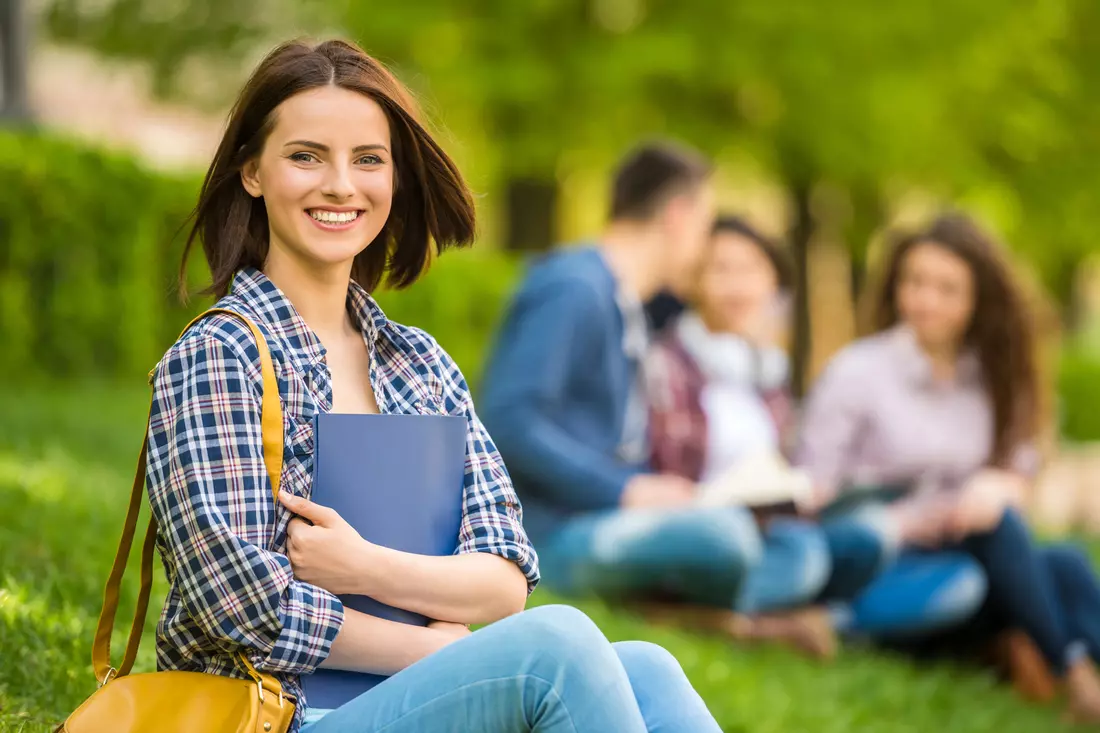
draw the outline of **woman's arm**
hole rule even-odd
[[[463,510],[457,548],[452,556],[434,557],[406,553],[367,543],[334,512],[314,504],[289,498],[288,508],[315,523],[313,527],[297,521],[291,531],[290,552],[296,575],[335,592],[367,595],[383,603],[438,620],[464,624],[493,622],[524,609],[527,595],[538,581],[537,556],[523,528],[521,506],[501,457],[474,410],[467,386],[457,365],[431,337],[418,329],[406,328],[405,336],[418,353],[425,355],[441,385],[441,408],[449,414],[463,414],[467,419],[466,459],[463,494]]]
[[[795,464],[810,474],[818,496],[818,503],[823,504],[833,499],[842,487],[852,466],[854,449],[865,406],[864,400],[866,387],[857,358],[859,354],[849,350],[841,353],[830,363],[814,385],[805,404],[795,454]]]
[[[347,608],[343,625],[332,644],[330,655],[319,665],[323,668],[368,673],[387,676],[394,674],[441,649],[469,632],[464,633],[438,627],[420,627],[378,618]]]
[[[424,556],[401,552],[374,545],[367,549],[357,593],[367,595],[388,605],[412,611],[437,620],[465,624],[489,623],[524,610],[527,598],[527,580],[516,564],[499,556],[478,552],[439,557]]]
[[[264,462],[260,412],[258,353],[247,328],[228,317],[215,316],[203,322],[172,348],[156,374],[149,432],[147,486],[172,579],[187,614],[205,636],[227,650],[246,649],[259,669],[300,674],[312,671],[326,658],[344,618],[343,604],[331,593],[294,577],[288,557],[269,551],[277,526],[276,509]]]
[[[677,337],[675,333],[666,336],[649,351],[646,363],[646,384],[649,407],[649,433],[651,453],[651,468],[658,473],[668,473],[698,481],[703,473],[706,456],[707,420],[700,404],[700,396],[704,379],[690,358],[678,344]]]
[[[365,595],[388,605],[417,613],[437,620],[466,624],[491,622],[523,610],[527,595],[527,580],[517,564],[498,555],[476,552],[436,557],[398,551],[366,541],[332,509],[286,493],[279,498],[288,509],[313,524],[297,519],[290,523],[288,549],[296,577],[316,584],[334,593]]]

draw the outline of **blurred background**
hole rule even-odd
[[[140,442],[145,375],[203,301],[180,305],[172,296],[181,232],[236,91],[253,65],[277,42],[293,35],[347,35],[393,68],[418,94],[425,113],[479,195],[481,237],[473,251],[447,255],[417,289],[379,295],[390,316],[436,334],[475,385],[497,315],[531,254],[596,234],[604,219],[609,169],[626,149],[645,137],[675,136],[704,150],[718,161],[722,209],[744,215],[785,241],[797,265],[801,293],[791,340],[801,389],[859,329],[861,303],[889,227],[922,221],[944,205],[961,206],[984,220],[1011,248],[1042,322],[1048,391],[1048,465],[1031,511],[1048,533],[1100,531],[1100,264],[1095,238],[1100,215],[1100,6],[1095,0],[925,0],[915,3],[794,0],[413,0],[385,3],[320,0],[0,0],[0,500],[8,506],[0,526],[0,661],[0,730],[36,730],[88,693],[87,646],[128,483],[127,463]],[[682,640],[660,638],[674,648],[730,731],[850,730],[904,711],[907,722],[873,730],[920,730],[955,719],[959,730],[1050,730],[1058,723],[974,678],[947,671],[918,680],[869,656],[850,659],[826,674],[771,651],[733,656]],[[669,634],[641,630],[626,619],[621,633]]]

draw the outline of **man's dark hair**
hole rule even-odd
[[[611,221],[622,220],[644,221],[652,218],[671,197],[694,188],[708,179],[712,171],[712,165],[701,153],[689,147],[676,143],[664,141],[645,144],[632,151],[621,162],[614,178],[610,214]]]

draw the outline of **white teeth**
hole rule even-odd
[[[314,209],[309,211],[310,216],[316,220],[327,223],[347,223],[357,218],[360,212],[356,211],[336,212],[331,211]]]

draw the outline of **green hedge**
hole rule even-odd
[[[126,157],[91,150],[74,143],[43,136],[0,132],[0,235],[0,326],[5,348],[0,351],[0,368],[5,374],[66,377],[112,374],[140,374],[163,348],[173,328],[187,318],[187,312],[170,298],[174,268],[180,249],[175,234],[187,217],[198,181],[151,175]]]
[[[0,373],[12,378],[139,377],[154,364],[189,318],[209,301],[182,306],[175,298],[174,282],[183,240],[183,227],[198,192],[199,178],[166,176],[144,169],[132,159],[47,135],[0,131],[0,330]],[[504,254],[476,249],[449,253],[435,264],[424,280],[408,291],[381,293],[378,298],[392,318],[428,330],[452,353],[474,384],[504,297],[514,284],[518,265]]]
[[[1072,343],[1063,350],[1059,362],[1058,385],[1060,427],[1062,436],[1068,440],[1076,442],[1087,442],[1100,441],[1100,350]]]

